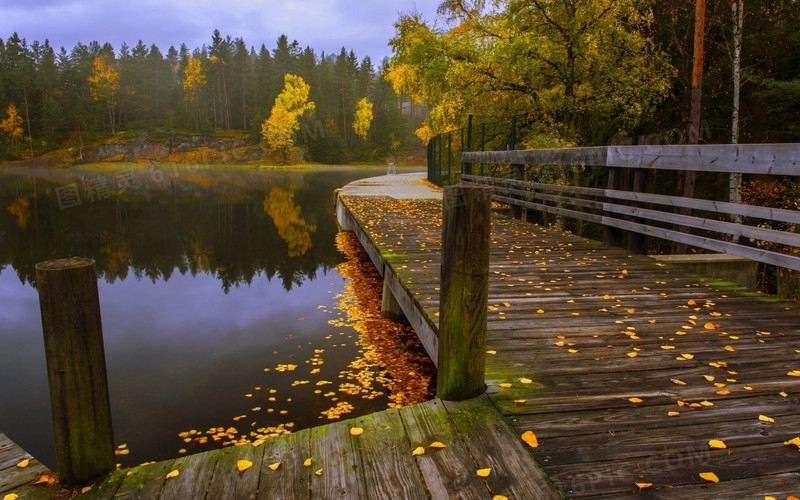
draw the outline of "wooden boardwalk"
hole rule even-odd
[[[560,498],[519,439],[484,395],[470,400],[456,403],[437,400],[326,425],[265,441],[261,444],[236,446],[114,472],[77,498],[98,499],[126,498],[147,499],[298,499],[302,498],[323,499],[338,498],[361,499],[491,499],[495,494],[511,498]],[[20,485],[31,481],[40,470],[21,482],[7,483],[3,468],[0,496],[14,491],[22,498],[52,498],[54,489]],[[240,472],[237,466],[242,459],[253,464]],[[478,469],[492,469],[485,478],[477,474]],[[352,428],[362,429],[361,435],[353,435]],[[429,446],[438,441],[443,447]],[[424,453],[413,453],[419,447]]]
[[[486,378],[489,398],[519,434],[531,429],[541,444],[532,452],[550,478],[567,498],[622,498],[643,495],[654,498],[754,498],[800,496],[800,447],[786,442],[800,436],[800,376],[800,345],[800,316],[793,305],[709,279],[688,275],[643,256],[630,256],[620,249],[603,248],[598,243],[499,216],[493,218]],[[393,195],[392,187],[362,188],[340,193],[339,216],[359,237],[422,338],[435,331],[437,321],[441,212],[441,201],[402,195]],[[714,473],[718,484],[702,478],[701,473]],[[727,448],[711,448],[710,440],[720,440]],[[435,338],[426,342],[435,349]]]

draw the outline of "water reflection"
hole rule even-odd
[[[345,281],[335,268],[343,260],[334,243],[337,231],[331,202],[334,189],[358,178],[377,175],[381,170],[260,171],[251,169],[152,169],[122,168],[118,170],[0,170],[0,314],[0,429],[47,465],[54,467],[48,391],[34,265],[50,258],[81,256],[95,259],[101,277],[99,286],[116,442],[129,444],[130,455],[117,457],[125,465],[174,457],[183,446],[189,453],[203,449],[197,442],[185,443],[178,437],[180,432],[235,426],[241,434],[290,423],[296,429],[326,422],[325,412],[347,400],[357,414],[385,408],[389,401],[384,395],[371,400],[351,399],[332,388],[293,384],[299,380],[335,380],[358,357],[357,332],[340,322],[334,307]],[[295,364],[295,372],[279,372],[277,366]],[[324,364],[314,364],[317,357],[324,356]]]

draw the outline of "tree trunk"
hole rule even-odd
[[[740,101],[741,75],[741,59],[744,0],[731,0],[733,28],[733,102],[731,130],[731,143],[736,145],[739,141],[739,123]],[[729,180],[729,201],[732,203],[741,203],[741,195],[742,173],[731,173]],[[741,217],[737,215],[733,215],[731,220],[736,223],[741,223]],[[732,235],[731,241],[735,243],[739,240],[739,235]]]
[[[691,96],[690,124],[688,134],[688,144],[698,144],[700,135],[701,111],[702,81],[704,57],[704,28],[705,22],[706,0],[696,0],[696,10],[694,40],[694,49]],[[694,194],[696,171],[685,171],[682,196],[692,198]],[[679,243],[675,247],[678,254],[687,253],[687,244]],[[682,208],[680,214],[691,215],[691,208]],[[677,229],[681,232],[689,232],[689,227],[682,226]]]

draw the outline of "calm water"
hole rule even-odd
[[[125,466],[199,451],[232,439],[218,431],[253,440],[278,428],[298,429],[328,422],[322,412],[354,406],[347,417],[383,409],[387,403],[384,388],[375,386],[371,400],[337,391],[358,354],[357,334],[340,320],[343,313],[335,307],[345,281],[334,268],[343,259],[333,243],[337,230],[332,207],[334,189],[358,178],[383,174],[383,170],[345,168],[295,171],[241,169],[143,168],[121,167],[115,170],[0,170],[0,429],[45,464],[55,468],[47,381],[34,264],[52,258],[79,256],[96,259],[116,444],[126,444],[130,453],[116,457]]]

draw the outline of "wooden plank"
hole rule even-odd
[[[439,342],[437,332],[437,325],[433,324],[430,316],[426,314],[420,304],[399,280],[394,269],[388,266],[384,274],[385,283],[400,306],[406,318],[412,326],[417,335],[434,364],[438,363],[438,350]]]
[[[477,466],[491,468],[491,473],[486,479],[492,493],[514,498],[559,499],[560,495],[556,489],[549,481],[524,445],[484,394],[473,399],[456,402],[444,402],[449,414],[473,457],[480,457],[481,461]]]
[[[515,150],[479,152],[462,152],[461,161],[468,163],[522,164],[555,165],[605,165],[608,147],[585,147],[561,149]]]
[[[349,433],[350,428],[356,426],[354,420],[347,420],[312,429],[311,450],[314,473],[311,478],[311,485],[312,497],[324,499],[335,498],[365,498],[366,487],[364,483],[363,469],[357,443],[354,436]]]
[[[475,473],[479,466],[473,460],[465,444],[461,439],[449,418],[441,400],[436,399],[431,401],[402,408],[400,412],[410,441],[410,448],[425,447],[436,441],[442,442],[447,448],[425,448],[425,453],[415,457],[424,481],[432,499],[448,499],[452,498],[469,499],[486,499],[489,494],[487,486]]]
[[[166,480],[165,476],[173,470],[174,460],[169,460],[151,464],[141,465],[130,469],[126,472],[126,476],[120,485],[113,498],[147,500],[158,498]]]
[[[8,492],[13,489],[18,489],[26,484],[36,480],[39,476],[50,472],[50,470],[21,448],[3,433],[0,433],[0,492]],[[29,459],[29,464],[22,469],[16,466],[25,459]]]
[[[115,497],[118,490],[125,479],[128,469],[117,469],[97,482],[90,491],[81,495],[80,499],[93,500],[110,500]]]
[[[287,500],[309,498],[311,481],[311,471],[315,464],[304,465],[305,460],[311,458],[311,429],[305,429],[296,433],[271,439],[262,444],[264,451],[262,462],[255,465],[260,468],[260,473],[257,498],[261,500]],[[270,470],[269,465],[280,462],[281,465],[275,470]]]
[[[357,418],[355,424],[365,430],[357,439],[362,461],[366,491],[366,498],[392,500],[396,498],[424,500],[428,497],[410,447],[399,411],[394,409]]]
[[[208,489],[222,450],[214,450],[207,452],[181,457],[175,460],[172,467],[180,472],[178,477],[169,479],[165,484],[161,494],[162,498],[204,498]]]
[[[251,443],[239,446],[228,446],[221,449],[216,460],[208,460],[215,462],[214,466],[213,475],[210,479],[210,485],[205,471],[197,478],[207,483],[207,498],[249,499],[253,497],[258,487],[261,470],[260,466],[264,452],[264,447],[254,447]],[[248,460],[254,465],[240,472],[237,467],[239,460]],[[209,467],[207,463],[202,468]]]

